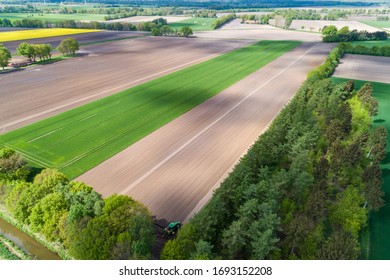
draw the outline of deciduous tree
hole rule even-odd
[[[77,40],[73,38],[70,37],[63,40],[57,48],[58,51],[65,55],[74,55],[77,50],[79,50],[79,44]]]
[[[6,66],[7,66],[12,57],[10,52],[4,45],[0,43],[0,68],[1,66],[3,70]]]

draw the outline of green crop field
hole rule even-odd
[[[0,19],[8,19],[12,21],[17,20],[27,19],[31,19],[36,20],[34,19],[45,21],[54,22],[66,20],[87,20],[100,21],[104,21],[104,17],[108,15],[106,14],[85,14],[81,13],[67,14],[49,14],[43,13],[45,14],[35,13],[0,13]]]
[[[375,46],[379,47],[386,46],[390,46],[390,39],[386,40],[376,41],[357,41],[351,42],[353,46],[354,45],[360,45],[368,47],[372,47]]]
[[[0,43],[3,42],[15,41],[42,38],[57,36],[71,35],[85,33],[94,32],[98,32],[101,30],[85,29],[77,29],[57,28],[51,28],[47,29],[40,29],[22,30],[18,31],[0,32]]]
[[[217,19],[215,18],[190,18],[192,19],[188,19],[181,21],[167,24],[174,29],[179,29],[184,26],[188,26],[192,28],[192,30],[197,31],[203,31],[212,30],[211,24]]]
[[[288,51],[298,46],[301,42],[281,41],[263,41],[217,57],[110,96],[0,136],[0,145],[13,148],[23,154],[30,162],[43,167],[57,168],[71,178],[76,177],[117,153],[169,122],[257,70]]]
[[[390,21],[361,21],[362,23],[378,28],[390,28]]]
[[[4,238],[0,235],[0,260],[20,260],[20,258],[11,252],[7,246],[5,244],[2,239]]]
[[[371,82],[374,90],[373,95],[378,101],[379,105],[378,114],[373,119],[373,126],[385,126],[388,132],[388,138],[387,140],[388,144],[386,149],[387,155],[385,160],[381,163],[383,184],[382,187],[385,193],[385,199],[386,205],[379,211],[370,215],[368,237],[368,247],[366,251],[368,252],[368,259],[379,260],[390,260],[390,238],[389,240],[390,232],[390,84]],[[368,81],[355,81],[355,87],[359,88]],[[337,82],[343,82],[349,79],[333,78]]]

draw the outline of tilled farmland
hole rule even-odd
[[[249,41],[225,40],[189,40],[181,38],[164,38],[148,37],[86,46],[82,47],[81,52],[83,56],[44,66],[36,66],[12,73],[1,75],[0,82],[2,90],[0,96],[0,131],[3,133],[14,129],[104,97],[136,85],[213,57],[225,52],[248,45]]]
[[[333,76],[336,77],[352,79],[357,80],[363,80],[379,82],[386,83],[390,83],[390,57],[379,57],[364,55],[356,55],[348,54],[343,57],[340,64],[337,68]]]
[[[142,202],[159,218],[170,220],[186,220],[204,205],[215,189],[241,156],[284,106],[294,95],[310,70],[322,63],[332,46],[328,44],[316,43],[307,43],[283,56],[168,124],[76,179],[91,185],[105,196],[115,193],[127,194]]]

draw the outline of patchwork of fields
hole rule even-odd
[[[371,214],[369,221],[369,232],[364,238],[368,240],[362,240],[367,244],[368,248],[364,248],[367,259],[380,260],[386,260],[390,259],[390,241],[388,237],[390,236],[390,224],[388,220],[390,216],[390,135],[390,100],[389,96],[390,92],[390,84],[370,82],[373,87],[373,96],[377,99],[379,104],[378,113],[373,119],[373,127],[382,126],[386,127],[388,134],[387,140],[388,144],[386,149],[387,155],[385,160],[381,163],[383,184],[382,187],[385,193],[385,198],[386,205],[377,212]],[[368,81],[355,80],[355,88],[358,89]],[[348,80],[349,79],[333,78],[333,80],[340,83]]]
[[[50,37],[57,36],[70,35],[86,33],[94,32],[98,32],[101,30],[83,29],[77,29],[57,28],[51,29],[36,29],[16,31],[2,32],[0,34],[0,42],[6,42],[24,40]]]
[[[0,136],[1,145],[11,147],[19,151],[33,163],[39,166],[57,168],[72,178],[81,174],[167,123],[253,72],[300,44],[296,42],[283,41],[277,42],[263,42],[259,43],[225,54],[213,59],[190,67],[91,103],[9,133]]]

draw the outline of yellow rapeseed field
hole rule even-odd
[[[0,32],[0,43],[5,42],[23,40],[41,38],[57,36],[70,35],[84,33],[94,32],[98,32],[101,30],[89,29],[78,29],[56,28],[50,28],[48,29],[38,29],[26,30],[16,31],[4,32]]]

